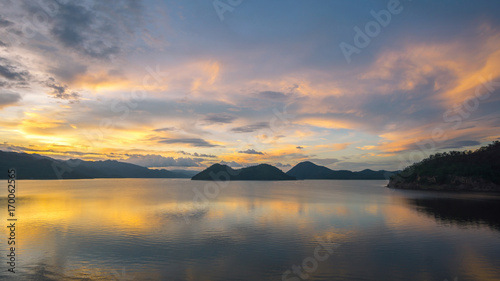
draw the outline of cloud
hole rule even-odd
[[[243,165],[234,161],[228,161],[230,162],[222,161],[221,160],[220,164],[229,166],[230,167],[236,168],[239,167],[243,167]]]
[[[173,139],[163,138],[158,142],[162,143],[171,144],[185,144],[196,147],[215,147],[219,145],[212,144],[200,138],[179,138]]]
[[[10,106],[18,102],[23,98],[17,93],[0,93],[0,109],[4,108],[5,107]]]
[[[337,144],[332,144],[316,145],[315,148],[326,149],[324,150],[333,151],[338,151],[346,149],[351,143],[335,143]]]
[[[394,161],[383,161],[377,160],[379,161],[371,162],[365,162],[367,161],[359,162],[341,162],[334,164],[334,165],[330,167],[335,170],[341,170],[360,171],[365,169],[380,170],[394,171],[398,169],[398,167],[394,165]]]
[[[161,128],[153,130],[153,131],[158,132],[171,131],[176,129],[172,127],[164,127],[166,128]]]
[[[55,98],[60,99],[67,100],[71,102],[78,102],[80,99],[80,94],[77,92],[72,91],[67,87],[69,86],[59,84],[55,82],[54,78],[49,78],[45,85],[50,88],[52,89],[52,91],[51,95]]]
[[[19,71],[9,60],[0,57],[0,76],[13,81],[26,81],[30,78],[30,73],[27,71]]]
[[[150,154],[146,155],[130,155],[128,159],[123,161],[145,167],[174,167],[172,166],[179,167],[197,167],[201,166],[200,163],[205,159],[199,158],[179,158],[175,159],[172,157],[166,157],[159,155],[155,155]]]
[[[3,28],[8,27],[14,24],[13,23],[13,22],[3,19],[0,15],[0,27]]]
[[[456,138],[444,140],[442,142],[429,139],[424,140],[409,144],[403,148],[400,152],[409,151],[427,151],[430,153],[437,152],[438,150],[459,149],[466,147],[475,146],[480,146],[481,142],[474,140],[467,140],[468,134],[464,136],[458,134]]]
[[[30,18],[37,18],[44,12],[49,15],[48,20],[41,23],[46,25],[38,27],[41,30],[47,30],[47,36],[50,36],[65,47],[86,56],[98,59],[109,59],[114,55],[121,53],[127,46],[128,42],[133,41],[132,37],[135,31],[140,28],[143,8],[142,1],[117,0],[115,1],[87,1],[78,3],[71,1],[51,1],[50,7],[45,6],[45,8],[32,1],[24,1],[24,6],[26,12]]]
[[[205,123],[212,124],[216,123],[227,124],[232,123],[238,117],[229,114],[223,113],[219,113],[217,114],[210,114],[206,116],[203,120],[207,122]]]
[[[323,159],[307,159],[310,161],[317,164],[322,165],[328,165],[336,163],[340,161],[340,160],[332,158],[327,158]]]
[[[59,159],[67,159],[79,157],[99,156],[95,158],[103,159],[107,159],[109,155],[104,154],[100,153],[75,151],[71,150],[61,150],[63,148],[71,149],[75,147],[69,146],[58,146],[58,149],[48,149],[35,145],[24,146],[20,145],[11,145],[6,142],[0,144],[0,149],[13,152],[25,153],[32,152],[47,155],[52,158]],[[30,154],[32,155],[39,156],[38,154]]]
[[[448,149],[457,149],[465,147],[473,146],[477,146],[481,144],[480,142],[472,140],[462,140],[460,141],[448,142],[444,144],[445,145],[441,148]]]
[[[193,156],[198,157],[204,157],[211,158],[215,158],[218,156],[206,154],[199,154],[195,152],[195,153],[192,154]]]
[[[298,2],[280,7],[288,11],[304,11],[304,17],[275,19],[287,13],[279,9],[244,9],[245,17],[232,17],[231,33],[214,15],[210,2],[204,3],[206,10],[191,2],[180,5],[153,5],[134,0],[38,1],[19,0],[20,5],[3,5],[0,21],[0,39],[9,45],[1,55],[10,61],[0,60],[0,87],[10,88],[25,81],[30,88],[12,90],[22,95],[25,114],[40,109],[39,116],[31,117],[12,116],[13,122],[3,122],[14,132],[16,122],[30,128],[33,144],[41,141],[37,134],[48,137],[44,126],[54,127],[59,142],[76,145],[82,142],[76,134],[85,130],[97,130],[101,120],[110,117],[114,123],[101,147],[147,150],[130,152],[144,154],[169,146],[190,151],[189,155],[177,155],[189,158],[210,156],[192,152],[216,144],[225,146],[214,150],[221,159],[243,163],[253,158],[245,144],[260,142],[258,149],[265,152],[264,161],[290,163],[308,158],[338,157],[333,151],[345,149],[338,158],[348,155],[362,164],[366,160],[360,151],[342,144],[331,144],[333,140],[352,143],[373,154],[373,159],[386,160],[390,152],[403,152],[415,142],[430,138],[434,126],[442,127],[451,141],[436,144],[437,149],[471,144],[470,140],[485,142],[486,138],[498,137],[499,89],[487,100],[481,100],[479,107],[467,117],[460,131],[449,128],[456,123],[443,124],[443,114],[453,106],[474,95],[474,87],[481,82],[477,77],[491,77],[498,82],[500,19],[494,12],[500,4],[493,1],[456,5],[432,4],[428,1],[414,3],[416,9],[405,15],[413,19],[391,27],[393,33],[402,36],[387,36],[382,40],[373,40],[369,49],[353,56],[353,63],[347,64],[337,45],[343,40],[350,42],[354,34],[350,28],[332,28],[313,33],[308,31],[319,24],[342,23],[336,26],[356,26],[367,15],[356,2],[341,8],[336,1]],[[167,74],[158,87],[141,85],[142,78],[149,73],[147,69]],[[73,93],[82,95],[79,106],[60,104],[50,97],[79,100]],[[58,5],[52,16],[43,18],[41,3]],[[21,29],[30,18],[40,20],[32,31]],[[259,14],[260,21],[250,26],[242,19]],[[129,96],[141,89],[148,97],[139,101]],[[16,133],[7,133],[7,140],[15,142]],[[4,98],[4,107],[14,103],[11,98]],[[266,128],[280,126],[272,135]],[[127,107],[127,115],[123,114],[115,111]],[[43,116],[50,117],[47,122],[38,122]],[[48,77],[55,77],[49,85],[45,85]],[[39,95],[41,84],[47,95]],[[267,5],[262,0],[250,5]],[[120,102],[113,107],[113,100]],[[282,30],[294,30],[293,34]]]
[[[196,153],[191,153],[183,151],[178,151],[178,153],[180,153],[184,155],[189,155],[197,157],[215,158],[217,158],[217,156],[215,155],[206,154],[198,153],[194,152]]]
[[[263,92],[259,92],[258,95],[259,96],[266,99],[277,100],[282,100],[287,98],[287,97],[284,93],[280,92],[270,91],[261,91]]]
[[[260,155],[264,155],[264,153],[262,152],[257,151],[253,149],[248,149],[244,151],[239,151],[239,153],[246,154]]]
[[[278,162],[278,163],[271,164],[279,168],[289,168],[292,166],[289,164],[283,164]]]
[[[109,58],[110,55],[117,54],[120,50],[119,46],[111,45],[106,41],[90,36],[91,33],[102,34],[101,29],[105,26],[92,27],[99,23],[96,14],[83,6],[71,3],[66,4],[61,4],[58,13],[57,13],[50,33],[60,42],[65,46],[78,50],[92,57],[99,58]],[[109,37],[109,33],[104,37]]]
[[[269,128],[269,122],[258,122],[260,123],[256,123],[249,125],[238,127],[232,128],[231,131],[238,133],[246,133],[253,132],[257,131],[261,129]]]
[[[65,56],[57,59],[57,65],[49,68],[49,72],[63,81],[68,82],[72,82],[78,77],[83,75],[87,73],[88,66],[74,61],[71,57]]]

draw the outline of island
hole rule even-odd
[[[268,164],[262,164],[238,169],[234,169],[226,165],[220,164],[214,164],[192,177],[192,180],[200,180],[223,181],[229,180],[234,181],[246,180],[247,181],[273,181],[292,180],[296,180],[296,178],[285,173],[278,168]]]
[[[402,171],[391,178],[388,184],[388,188],[405,189],[432,190],[463,191],[481,191],[500,192],[500,142],[496,141],[486,146],[482,147],[475,151],[454,151],[434,154],[427,158],[406,168]]]
[[[383,170],[375,171],[367,169],[357,172],[346,170],[332,170],[328,168],[323,166],[317,165],[309,161],[305,161],[298,164],[288,171],[286,174],[292,176],[296,177],[298,179],[319,179],[342,180],[387,180],[397,172],[392,172]]]

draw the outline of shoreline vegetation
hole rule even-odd
[[[474,151],[453,151],[435,154],[425,159],[406,168],[399,173],[391,177],[387,187],[397,189],[427,190],[438,191],[470,191],[493,192],[500,192],[500,142],[496,141],[488,145],[480,148]]]

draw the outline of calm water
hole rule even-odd
[[[1,264],[0,279],[9,280],[303,280],[493,280],[500,280],[500,195],[434,193],[413,191],[395,191],[384,188],[386,181],[305,181],[283,182],[233,182],[217,187],[214,183],[176,179],[98,179],[93,180],[35,181],[18,181],[17,226],[17,274],[8,273],[6,261],[8,229],[1,231]],[[6,192],[2,192],[0,219],[6,224]]]

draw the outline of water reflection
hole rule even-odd
[[[462,198],[429,198],[423,197],[421,198],[412,198],[408,199],[408,202],[416,206],[418,211],[426,214],[441,223],[448,224],[454,224],[463,227],[475,227],[479,228],[486,225],[500,232],[500,199],[495,198],[483,199],[474,199],[474,198],[465,200]]]
[[[314,272],[308,273],[308,280],[341,280],[352,279],[375,280],[452,280],[456,275],[462,280],[493,280],[500,275],[500,242],[494,202],[481,197],[482,212],[475,211],[462,213],[460,209],[479,208],[461,197],[449,201],[448,195],[440,195],[443,201],[433,201],[429,193],[409,192],[396,192],[384,188],[385,181],[308,181],[286,182],[233,182],[207,204],[193,203],[194,189],[203,190],[205,183],[196,181],[149,179],[117,180],[100,180],[50,181],[19,181],[19,215],[18,252],[20,258],[18,280],[172,280],[282,280],[283,273],[312,256],[321,241],[338,245],[333,254],[324,261],[318,262]],[[466,222],[443,226],[442,221],[455,221]],[[17,280],[1,271],[0,278]],[[1,247],[0,254],[5,257],[6,247]],[[5,242],[6,234],[4,230],[0,239]],[[5,214],[0,212],[2,221],[6,219]],[[1,208],[5,208],[5,202],[1,201]]]

